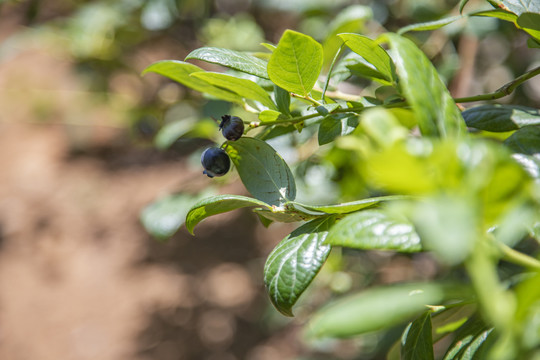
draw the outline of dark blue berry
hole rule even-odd
[[[241,118],[234,116],[224,115],[220,118],[222,119],[219,128],[222,132],[223,135],[227,140],[234,141],[238,140],[243,134],[244,130],[244,124]]]
[[[227,173],[230,167],[230,160],[228,155],[223,149],[212,147],[214,148],[209,148],[204,151],[201,156],[201,162],[204,168],[203,174],[205,174],[209,177],[212,178],[216,176],[222,176]]]

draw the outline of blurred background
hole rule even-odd
[[[176,123],[197,124],[230,112],[248,119],[251,115],[226,103],[209,99],[153,73],[141,78],[140,72],[153,62],[166,59],[183,60],[189,52],[204,45],[263,53],[262,42],[277,43],[284,29],[292,28],[310,35],[324,44],[328,59],[339,46],[331,35],[341,32],[358,32],[371,36],[415,22],[434,20],[455,11],[458,1],[246,0],[121,0],[111,1],[39,0],[3,1],[0,5],[0,360],[97,359],[104,360],[135,359],[271,360],[276,359],[380,359],[397,335],[372,335],[344,341],[308,341],[302,337],[302,326],[310,312],[339,294],[379,283],[429,279],[444,272],[425,254],[408,255],[335,251],[297,308],[295,319],[285,318],[271,307],[262,284],[262,270],[267,254],[295,225],[273,224],[266,230],[248,209],[213,217],[197,228],[195,238],[182,228],[165,243],[148,234],[141,221],[141,212],[155,201],[173,194],[195,194],[210,187],[212,192],[247,194],[234,176],[212,181],[203,175],[199,160],[201,151],[216,137],[217,128],[176,129],[173,135],[162,130]],[[526,47],[527,35],[495,19],[476,19],[447,26],[444,30],[414,35],[436,65],[455,96],[466,96],[494,90],[540,62],[539,55]],[[366,192],[347,169],[346,154],[328,149],[316,160],[296,165],[304,199],[314,204],[358,197]],[[540,82],[536,78],[502,101],[540,107]],[[292,163],[298,158],[293,145],[277,141],[273,145]],[[342,90],[356,94],[370,88],[364,80],[354,79]],[[466,8],[486,7],[483,1],[471,1]],[[206,69],[218,69],[208,64],[196,63]],[[324,186],[326,198],[316,197]]]

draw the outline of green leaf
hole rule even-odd
[[[381,202],[392,201],[406,200],[411,198],[409,196],[395,195],[393,196],[385,196],[369,198],[356,201],[332,205],[308,205],[295,202],[292,202],[293,205],[298,206],[305,209],[316,212],[320,212],[328,214],[345,214],[354,212],[377,205],[381,203]]]
[[[183,194],[183,193],[166,196],[147,206],[142,211],[140,217],[142,224],[149,233],[158,239],[165,240],[169,238],[177,232],[180,227],[184,224],[186,217],[191,207],[204,196],[208,196],[208,192],[199,195]]]
[[[291,211],[278,208],[271,209],[273,210],[265,209],[254,209],[254,212],[261,217],[264,217],[265,219],[277,222],[289,223],[305,221],[313,219],[318,216],[303,213],[298,211]]]
[[[401,35],[407,32],[412,31],[424,31],[435,30],[445,26],[463,18],[464,18],[463,14],[458,16],[449,17],[433,21],[426,22],[408,25],[398,30],[397,33]]]
[[[314,278],[324,263],[330,252],[330,246],[323,243],[334,220],[333,217],[324,217],[307,223],[295,230],[279,243],[269,256],[264,267],[264,281],[273,304],[283,315],[293,316],[292,307]]]
[[[196,73],[192,73],[191,76],[200,79],[209,83],[209,84],[228,89],[243,98],[255,100],[267,107],[271,109],[277,110],[277,108],[266,91],[257,84],[250,80],[238,78],[227,74],[212,72],[198,72]]]
[[[308,324],[308,335],[319,337],[348,337],[391,327],[402,323],[426,310],[426,305],[439,304],[446,298],[448,289],[444,286],[439,284],[421,283],[419,284],[402,284],[369,289],[357,294],[348,296],[329,304],[317,312],[312,317]]]
[[[293,175],[289,167],[279,154],[269,145],[265,142],[259,139],[243,137],[234,142],[228,142],[226,150],[237,169],[241,179],[247,190],[256,198],[270,205],[281,207],[286,201],[293,200],[296,196],[296,187]]]
[[[329,115],[324,118],[319,127],[318,135],[318,139],[319,145],[327,144],[335,140],[339,136],[343,136],[352,133],[359,124],[359,120],[357,115],[336,114],[334,115]]]
[[[262,123],[266,125],[271,124],[277,120],[281,119],[285,119],[289,118],[280,112],[273,110],[264,110],[259,113],[258,117],[261,122]]]
[[[383,75],[384,79],[389,82],[393,82],[393,64],[391,59],[387,52],[376,42],[367,37],[356,34],[346,34],[339,34],[345,43],[351,50],[359,55],[370,64],[373,65],[378,72]]]
[[[532,178],[536,179],[540,179],[540,156],[533,156],[522,154],[517,153],[512,156]]]
[[[195,59],[205,61],[210,63],[217,64],[239,71],[267,79],[269,79],[267,71],[267,63],[264,61],[254,56],[241,52],[224,48],[208,47],[202,47],[191,52],[185,59]]]
[[[219,195],[204,199],[191,207],[187,213],[186,220],[186,226],[189,232],[193,234],[194,227],[200,222],[210,216],[219,214],[241,208],[256,206],[271,209],[269,205],[261,201],[248,197],[236,195]]]
[[[305,96],[309,94],[316,82],[321,71],[323,59],[323,53],[322,46],[312,38],[306,35],[287,29],[281,38],[268,63],[268,73],[271,80],[278,86],[288,91]]]
[[[540,2],[537,0],[503,0],[502,3],[508,10],[514,13],[519,16],[523,13],[527,12],[534,13],[540,13]]]
[[[459,10],[460,14],[462,13],[464,8],[469,1],[470,0],[460,0],[459,6]]]
[[[241,104],[243,104],[243,101],[241,97],[234,93],[212,85],[207,82],[189,75],[193,73],[205,71],[204,70],[192,64],[180,61],[170,60],[164,60],[152,64],[142,71],[142,76],[149,72],[157,73],[180,83],[185,86],[220,99]]]
[[[536,13],[522,13],[517,20],[517,25],[525,31],[530,35],[537,40],[540,40],[540,14]]]
[[[476,16],[491,17],[514,23],[517,19],[517,15],[514,14],[510,12],[498,9],[494,9],[496,10],[479,11],[469,14],[469,16]]]
[[[387,33],[385,37],[394,51],[394,58],[403,94],[417,116],[420,129],[423,135],[443,137],[457,137],[465,132],[465,125],[460,111],[434,67],[422,51],[410,40],[395,34]]]
[[[432,331],[431,316],[429,310],[407,326],[402,336],[401,343],[401,360],[415,360],[419,359],[426,360],[430,360],[434,359],[433,343],[432,336]]]
[[[493,105],[483,105],[466,110],[462,114],[467,126],[482,130],[494,132],[505,132],[515,130],[530,125],[540,125],[540,110],[523,106],[512,105],[491,104]]]
[[[511,136],[506,139],[504,143],[514,152],[529,155],[540,158],[540,127],[536,126],[526,126],[513,133]]]
[[[471,360],[480,358],[480,351],[484,351],[482,348],[488,336],[492,330],[487,327],[478,317],[473,317],[464,324],[458,331],[452,343],[449,347],[444,357],[444,360]]]
[[[422,250],[420,239],[411,222],[402,217],[383,210],[366,210],[348,215],[341,220],[332,228],[327,239],[327,243],[334,245],[358,249],[369,250],[394,250],[402,252],[418,252]]]
[[[291,98],[289,92],[288,92],[280,87],[275,85],[274,90],[274,94],[276,103],[279,111],[284,114],[289,115],[290,115],[290,106]]]

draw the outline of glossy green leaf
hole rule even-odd
[[[536,126],[526,126],[513,133],[511,136],[506,139],[504,143],[514,152],[533,156],[540,157],[540,127]]]
[[[460,111],[434,67],[424,53],[410,40],[395,34],[388,33],[385,36],[395,54],[394,59],[403,94],[417,116],[420,129],[423,135],[443,137],[456,137],[465,132],[465,124]]]
[[[532,13],[540,13],[540,2],[537,0],[501,0],[502,4],[510,11],[514,13],[519,16],[523,13],[527,12]]]
[[[359,55],[366,60],[369,64],[373,65],[378,72],[383,75],[385,80],[391,82],[393,81],[393,64],[391,59],[387,52],[375,41],[367,37],[356,34],[339,34],[339,35],[345,43],[351,50]]]
[[[296,187],[294,177],[289,167],[279,154],[269,145],[265,142],[259,139],[243,137],[234,142],[228,142],[226,150],[237,169],[241,179],[247,190],[256,198],[266,203],[280,207],[287,201],[292,200],[296,197]]]
[[[447,288],[441,284],[420,283],[418,284],[402,284],[369,289],[357,294],[348,296],[331,303],[315,313],[308,324],[308,334],[317,337],[348,337],[391,327],[409,320],[426,310],[426,305],[440,304],[445,299]]]
[[[246,207],[252,207],[254,206],[271,209],[269,205],[261,201],[248,197],[236,195],[219,195],[204,199],[191,207],[187,213],[186,220],[186,226],[189,232],[193,234],[194,227],[200,222],[210,216],[219,214]]]
[[[431,317],[429,310],[407,326],[401,338],[401,360],[416,360],[420,359],[425,360],[434,360],[434,358]]]
[[[238,78],[227,74],[212,72],[198,72],[196,73],[192,73],[191,76],[207,82],[212,85],[225,88],[243,98],[257,101],[271,109],[277,110],[277,108],[266,91],[256,83],[250,80]]]
[[[279,243],[269,256],[264,267],[264,282],[273,305],[284,315],[293,316],[292,307],[312,281],[324,263],[330,252],[330,246],[323,243],[334,220],[332,217],[324,217],[307,223],[298,228]]]
[[[343,136],[351,133],[355,130],[359,123],[358,115],[336,114],[326,116],[320,124],[318,134],[318,139],[319,145],[327,144],[335,140],[339,136]]]
[[[165,240],[169,238],[177,232],[180,227],[184,224],[187,215],[191,207],[203,197],[208,196],[208,192],[199,195],[183,194],[183,193],[171,195],[160,199],[144,208],[140,216],[141,221],[146,230],[152,235],[158,239]]]
[[[511,105],[491,104],[474,107],[463,112],[462,114],[467,126],[482,130],[494,132],[505,132],[515,130],[528,125],[540,125],[540,110],[523,106]]]
[[[394,250],[402,252],[417,252],[422,250],[420,239],[415,230],[413,225],[406,219],[383,210],[365,210],[348,215],[338,222],[331,230],[327,239],[328,244],[358,249],[371,250]]]
[[[435,30],[445,26],[465,17],[460,15],[458,16],[454,16],[432,21],[414,24],[409,25],[402,28],[398,30],[397,34],[403,34],[407,32],[414,31],[424,31]]]
[[[364,199],[356,201],[332,205],[309,205],[293,202],[294,205],[312,211],[316,212],[320,212],[328,214],[345,214],[354,212],[380,204],[381,202],[392,201],[406,200],[411,198],[408,196],[394,195],[392,196],[385,196],[369,198]]]
[[[525,31],[530,35],[537,40],[540,40],[540,13],[522,13],[517,20],[517,25]]]
[[[195,59],[205,61],[210,63],[217,64],[239,71],[263,78],[269,79],[267,71],[267,62],[249,54],[242,52],[223,48],[209,47],[202,47],[191,52],[185,59]]]
[[[323,57],[323,53],[322,46],[312,38],[306,35],[290,30],[286,30],[280,40],[269,61],[267,70],[270,78],[276,85],[290,92],[306,96],[310,93],[318,78],[322,67]]]
[[[203,72],[204,70],[192,64],[180,61],[170,60],[164,60],[152,64],[145,69],[142,73],[144,75],[150,72],[156,73],[162,75],[180,83],[185,86],[193,89],[202,93],[207,94],[222,100],[243,104],[243,101],[241,97],[234,93],[212,85],[207,82],[189,75],[198,72]]]

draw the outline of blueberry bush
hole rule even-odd
[[[404,27],[395,32],[381,32],[374,38],[346,31],[334,31],[323,44],[300,32],[286,29],[277,44],[263,43],[265,51],[250,53],[215,47],[196,48],[186,58],[226,67],[224,72],[207,71],[189,62],[168,59],[151,64],[143,72],[160,74],[209,97],[238,105],[238,116],[222,115],[218,145],[205,150],[200,161],[208,177],[237,174],[250,195],[178,196],[144,210],[142,219],[163,217],[174,209],[177,220],[171,228],[152,229],[158,237],[168,238],[183,222],[191,234],[200,222],[213,215],[249,207],[266,227],[275,222],[302,223],[270,252],[264,267],[264,281],[271,302],[280,313],[292,317],[294,305],[314,280],[331,252],[346,249],[432,254],[440,266],[449,270],[429,282],[404,283],[371,287],[335,300],[314,312],[305,327],[307,336],[315,338],[339,338],[398,328],[403,330],[400,338],[388,352],[388,359],[540,359],[540,263],[538,259],[540,219],[540,110],[534,107],[494,102],[513,93],[521,84],[539,74],[540,67],[533,67],[493,92],[459,98],[452,97],[442,76],[422,49],[421,35],[459,22],[473,23],[481,18],[495,18],[527,34],[529,48],[540,48],[540,1],[487,1],[491,8],[466,14],[463,10],[469,1],[459,2],[459,15]],[[198,129],[196,122],[187,127],[164,129],[171,140]],[[306,190],[313,175],[323,173],[323,179],[309,195]],[[360,80],[367,90],[360,94],[343,85]],[[287,162],[276,149],[286,151],[296,149],[296,157]],[[325,202],[336,191],[336,204],[312,205]]]

